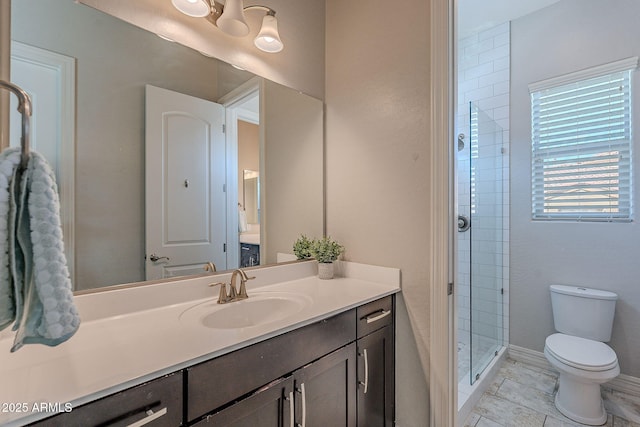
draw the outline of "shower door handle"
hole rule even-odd
[[[471,224],[470,220],[467,216],[463,215],[458,215],[458,231],[460,232],[464,232],[468,230],[471,226]]]

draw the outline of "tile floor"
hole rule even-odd
[[[464,424],[465,427],[494,427],[498,426],[511,427],[560,427],[582,426],[583,424],[576,423],[563,416],[554,406],[554,393],[558,384],[557,376],[555,372],[512,360],[506,359],[492,383],[474,408]],[[602,388],[605,407],[609,415],[606,426],[611,427],[640,427],[640,396],[630,396],[606,388],[606,383]]]

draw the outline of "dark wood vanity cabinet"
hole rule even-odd
[[[390,427],[394,425],[395,391],[395,380],[394,309],[394,301],[393,297],[387,297],[358,308],[358,337],[357,341],[358,365],[358,382],[357,399],[358,427]]]
[[[353,342],[356,334],[355,310],[351,310],[332,317],[252,345],[186,369],[187,383],[185,403],[187,411],[187,421],[191,423],[244,397],[280,378],[289,376],[300,368]]]
[[[394,298],[389,296],[324,321],[276,338],[275,347],[280,348],[274,355],[281,363],[290,358],[296,359],[291,366],[325,353],[328,347],[334,347],[342,343],[343,347],[319,358],[279,380],[203,419],[197,426],[290,427],[302,426],[363,427],[392,427],[394,422],[395,393],[394,320]],[[266,357],[261,351],[246,349],[255,357]],[[209,370],[217,367],[207,363],[199,368]],[[266,359],[264,364],[269,365],[273,361]],[[295,357],[301,353],[305,353],[304,357]],[[327,339],[331,343],[327,348]]]
[[[252,394],[211,415],[207,416],[194,425],[198,427],[213,426],[238,427],[286,427],[305,426],[312,427],[341,426],[356,427],[355,372],[356,368],[355,353],[355,343],[344,347],[307,365],[288,376],[275,381]]]
[[[120,427],[136,425],[153,427],[180,426],[183,419],[183,374],[181,371],[123,391],[104,398],[32,424],[29,426],[48,427],[80,427],[101,426]]]
[[[394,296],[389,296],[357,308],[268,339],[138,386],[38,422],[33,426],[113,426],[146,425],[150,426],[309,427],[364,427],[393,426],[394,416]]]
[[[255,244],[240,243],[240,268],[251,267],[256,266],[260,264],[260,246]]]

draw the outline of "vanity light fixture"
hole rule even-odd
[[[193,17],[204,17],[210,22],[215,25],[227,34],[237,37],[242,37],[248,35],[250,31],[245,18],[245,11],[256,9],[266,11],[260,30],[254,41],[255,46],[262,51],[270,53],[276,53],[281,51],[284,47],[279,35],[277,26],[276,11],[266,6],[258,5],[252,5],[244,7],[243,0],[226,0],[224,6],[214,0],[171,0],[174,7],[184,14]]]

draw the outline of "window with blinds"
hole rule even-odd
[[[631,74],[637,63],[637,57],[615,63],[530,85],[532,120],[532,215],[534,220],[630,221],[632,217],[632,165]]]

